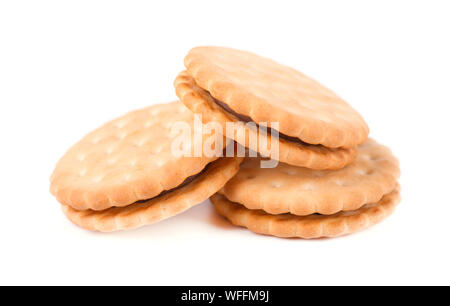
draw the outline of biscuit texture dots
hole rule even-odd
[[[230,180],[220,192],[231,201],[240,203],[250,209],[261,209],[271,214],[289,213],[302,216],[317,213],[330,215],[342,211],[348,211],[355,210],[368,203],[378,202],[384,195],[392,191],[395,187],[400,173],[398,161],[392,154],[389,148],[379,144],[374,139],[369,139],[358,147],[358,156],[353,163],[339,170],[333,171],[317,171],[305,168],[295,167],[281,162],[276,168],[260,168],[260,161],[256,159],[246,159],[237,175]]]
[[[223,195],[217,194],[211,197],[211,201],[219,213],[235,225],[245,227],[254,232],[261,234],[287,238],[293,237],[309,239],[327,237],[335,237],[353,233],[373,225],[379,222],[391,214],[400,200],[399,188],[396,188],[391,192],[383,196],[381,200],[376,203],[368,204],[354,211],[345,212],[341,212],[331,215],[318,215],[298,216],[290,214],[271,215],[261,210],[250,210],[239,204],[229,201]]]
[[[103,210],[112,207],[122,207],[141,200],[149,199],[158,195],[163,191],[173,189],[182,183],[187,177],[192,176],[202,171],[208,163],[214,161],[217,157],[207,157],[203,155],[199,157],[173,156],[171,148],[173,138],[178,135],[172,135],[171,126],[177,122],[185,122],[192,126],[194,116],[180,101],[167,104],[162,104],[135,111],[110,122],[89,134],[71,148],[58,163],[51,177],[51,191],[58,201],[77,210]]]
[[[196,84],[194,79],[186,72],[181,72],[177,77],[174,82],[177,95],[180,99],[191,111],[202,115],[203,123],[216,122],[220,124],[224,128],[227,124],[237,132],[229,137],[241,144],[257,152],[261,152],[259,141],[259,131],[249,128],[242,124],[238,118],[226,112],[214,102],[214,98],[205,90],[201,88]],[[339,148],[333,149],[325,147],[321,145],[309,145],[306,143],[296,143],[280,138],[278,140],[269,136],[271,135],[266,135],[268,145],[278,145],[279,151],[277,158],[280,161],[289,164],[318,170],[329,169],[339,169],[351,163],[356,157],[356,148]],[[249,139],[258,139],[258,142],[249,141]],[[244,137],[238,137],[238,135],[244,135]],[[223,134],[227,133],[222,129]],[[269,154],[268,157],[274,157]],[[274,141],[278,143],[271,143]]]
[[[266,58],[248,52],[222,47],[198,47],[192,49],[185,58],[185,64],[188,74],[193,77],[197,85],[210,93],[212,97],[224,103],[237,113],[250,117],[254,122],[279,122],[279,132],[311,144],[320,144],[332,148],[343,147],[350,148],[362,143],[366,140],[369,130],[367,125],[361,116],[346,102],[334,93],[316,81],[293,69]]]
[[[195,205],[199,204],[210,197],[219,189],[238,171],[240,162],[243,160],[239,158],[221,158],[211,163],[205,171],[192,182],[180,188],[145,202],[136,203],[125,207],[115,207],[100,211],[87,210],[83,211],[78,211],[67,205],[62,205],[63,211],[72,222],[86,229],[95,231],[108,232],[123,230],[127,230],[154,223],[166,219],[182,212]]]

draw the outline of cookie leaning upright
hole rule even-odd
[[[238,171],[240,160],[236,158],[218,158],[215,154],[207,155],[202,153],[198,156],[174,155],[172,146],[175,138],[180,136],[171,129],[174,124],[182,123],[191,128],[185,145],[191,146],[195,133],[201,133],[203,142],[213,135],[202,130],[197,131],[193,128],[194,116],[180,101],[173,103],[158,105],[135,111],[110,122],[89,134],[70,149],[58,163],[51,177],[51,192],[63,206],[63,211],[75,223],[90,230],[109,231],[132,228],[161,220],[181,212],[205,200],[223,186]],[[209,144],[212,152],[221,152],[225,144],[222,137],[215,137]]]
[[[218,47],[198,47],[191,50],[185,58],[186,71],[181,73],[175,81],[177,94],[182,102],[194,112],[202,114],[204,121],[217,121],[223,124],[227,122],[244,122],[265,123],[270,127],[273,122],[279,122],[278,130],[280,137],[280,153],[279,160],[293,165],[319,169],[333,169],[340,168],[351,162],[355,156],[354,147],[364,142],[367,138],[369,129],[360,115],[347,103],[333,92],[298,71],[270,60],[248,52]],[[242,145],[250,145],[241,141]],[[250,147],[259,151],[257,147]],[[248,134],[253,132],[247,129]]]

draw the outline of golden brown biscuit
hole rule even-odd
[[[260,168],[259,159],[246,159],[242,164],[238,174],[229,181],[221,191],[230,201],[237,202],[250,209],[261,209],[271,214],[291,213],[297,215],[307,215],[315,213],[326,214],[333,214],[343,210],[346,211],[355,210],[368,203],[378,202],[384,195],[392,191],[395,187],[400,173],[398,161],[392,154],[389,148],[379,144],[371,138],[358,147],[358,156],[353,163],[339,170],[333,171],[315,171],[310,169],[297,167],[281,163],[275,168]]]
[[[369,129],[362,117],[348,104],[333,92],[312,79],[293,69],[249,52],[220,47],[198,47],[192,49],[185,58],[185,64],[188,75],[192,76],[198,86],[208,92],[211,96],[236,113],[249,118],[256,123],[263,122],[279,122],[279,132],[289,137],[293,137],[310,144],[320,144],[330,148],[351,148],[364,142],[368,135]]]
[[[157,197],[148,201],[137,203],[124,207],[115,207],[102,211],[95,211],[91,210],[79,211],[72,208],[66,205],[62,205],[63,210],[67,217],[74,223],[86,229],[95,231],[108,232],[120,230],[131,229],[141,226],[151,224],[166,219],[182,212],[193,206],[198,204],[207,199],[225,184],[238,170],[241,159],[237,158],[220,158],[210,164],[206,170],[192,182],[180,188]]]
[[[217,194],[211,197],[211,201],[219,213],[235,225],[245,227],[256,233],[281,237],[295,237],[307,239],[326,237],[335,237],[349,234],[364,229],[377,223],[391,214],[400,200],[399,188],[397,188],[384,196],[379,202],[371,204],[367,204],[355,211],[340,212],[332,215],[318,215],[298,216],[290,214],[271,215],[261,210],[250,210],[239,204],[229,201],[223,195]]]
[[[233,135],[226,135],[242,145],[256,152],[262,152],[266,144],[261,147],[259,140],[260,135],[258,129],[253,129],[249,128],[238,118],[232,114],[228,113],[215,103],[214,99],[208,92],[197,86],[193,78],[185,72],[181,72],[176,79],[174,83],[177,95],[184,104],[192,111],[197,114],[201,114],[203,123],[216,122],[222,126],[222,133],[225,134],[224,128],[228,124],[232,124],[234,131]],[[318,170],[329,169],[339,169],[351,163],[356,158],[356,148],[351,148],[346,149],[342,148],[328,148],[321,145],[313,145],[298,141],[293,141],[281,138],[271,138],[270,135],[265,135],[269,151],[264,155],[292,165],[305,167]],[[278,156],[273,156],[270,149],[272,145],[278,145]],[[252,142],[248,139],[257,139],[257,142]],[[276,142],[272,144],[272,140]]]
[[[211,162],[217,159],[217,156],[207,157],[202,153],[200,157],[176,156],[172,155],[172,144],[175,136],[171,129],[173,124],[186,122],[192,128],[194,115],[179,101],[173,103],[158,105],[135,111],[110,122],[89,134],[70,149],[58,163],[52,175],[50,189],[60,203],[71,207],[77,210],[103,210],[113,207],[123,207],[141,200],[146,200],[157,196],[163,192],[175,188],[184,182],[188,178],[199,173]],[[222,150],[223,144],[218,143],[217,149]],[[194,136],[194,128],[190,133]]]

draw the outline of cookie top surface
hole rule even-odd
[[[369,129],[362,117],[348,104],[333,92],[307,76],[291,68],[251,53],[223,47],[198,47],[192,49],[185,58],[185,64],[188,74],[192,76],[200,87],[206,90],[216,99],[224,103],[237,113],[251,118],[256,122],[279,122],[279,132],[311,144],[321,144],[330,148],[343,147],[353,147],[365,141],[368,135]]]
[[[266,133],[268,144],[278,145],[278,152],[277,156],[273,156],[273,152],[262,149],[259,141],[251,141],[251,139],[259,139],[260,135],[258,129],[250,129],[232,114],[228,113],[216,104],[213,97],[205,90],[201,88],[196,84],[194,79],[184,71],[177,76],[174,82],[177,95],[180,99],[192,112],[202,115],[202,119],[205,124],[212,122],[217,122],[223,127],[230,126],[236,131],[230,135],[227,133],[227,137],[232,139],[244,146],[258,152],[262,155],[275,159],[288,164],[319,170],[328,169],[339,169],[351,163],[356,157],[356,148],[337,148],[333,149],[320,145],[312,145],[305,143],[295,142],[281,138],[273,139]],[[223,135],[227,131],[222,131]]]
[[[348,211],[357,209],[365,204],[379,201],[383,195],[388,193],[395,188],[400,172],[398,162],[387,147],[381,145],[369,138],[365,143],[358,147],[358,155],[353,163],[339,170],[332,171],[326,170],[317,171],[281,163],[275,168],[260,168],[259,159],[247,159],[242,163],[241,168],[237,175],[230,180],[221,191],[230,201],[237,202],[251,209],[261,209],[272,214],[290,213],[297,215],[307,215],[315,213],[326,214],[333,214],[343,210]]]
[[[180,135],[172,133],[172,125],[178,122],[184,122],[193,127],[193,115],[181,102],[173,102],[168,104],[157,105],[131,112],[106,124],[98,129],[90,133],[70,149],[59,161],[51,177],[51,191],[62,204],[67,205],[79,210],[91,209],[96,210],[101,210],[116,206],[125,206],[137,201],[149,199],[158,195],[163,191],[172,189],[183,183],[187,178],[199,173],[212,161],[218,157],[207,157],[202,154],[200,157],[174,156],[172,152],[172,141]],[[197,130],[191,128],[191,136]]]
[[[394,190],[382,197],[378,202],[367,204],[357,210],[345,212],[341,212],[331,215],[318,215],[298,216],[290,214],[272,215],[260,210],[254,210],[248,209],[237,203],[230,202],[223,196],[219,194],[214,195],[211,200],[217,211],[235,225],[245,227],[252,231],[260,234],[269,235],[286,238],[297,238],[312,239],[317,238],[342,236],[356,232],[373,225],[379,222],[391,214],[400,200],[400,193],[398,185]]]

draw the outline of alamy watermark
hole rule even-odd
[[[267,157],[271,159],[261,159],[261,168],[273,168],[278,165],[279,153],[279,122],[261,122],[257,123],[253,122],[227,122],[224,128],[220,123],[214,121],[203,124],[201,115],[195,113],[193,125],[183,121],[177,121],[171,127],[170,135],[173,139],[171,146],[172,154],[177,157],[183,156],[188,157],[200,157],[205,156],[209,158],[214,157],[247,157],[257,157],[258,153],[263,157]],[[235,146],[233,142],[226,146],[224,151],[225,140],[225,136],[229,139],[234,139],[238,143],[245,144],[248,149],[240,145]]]

